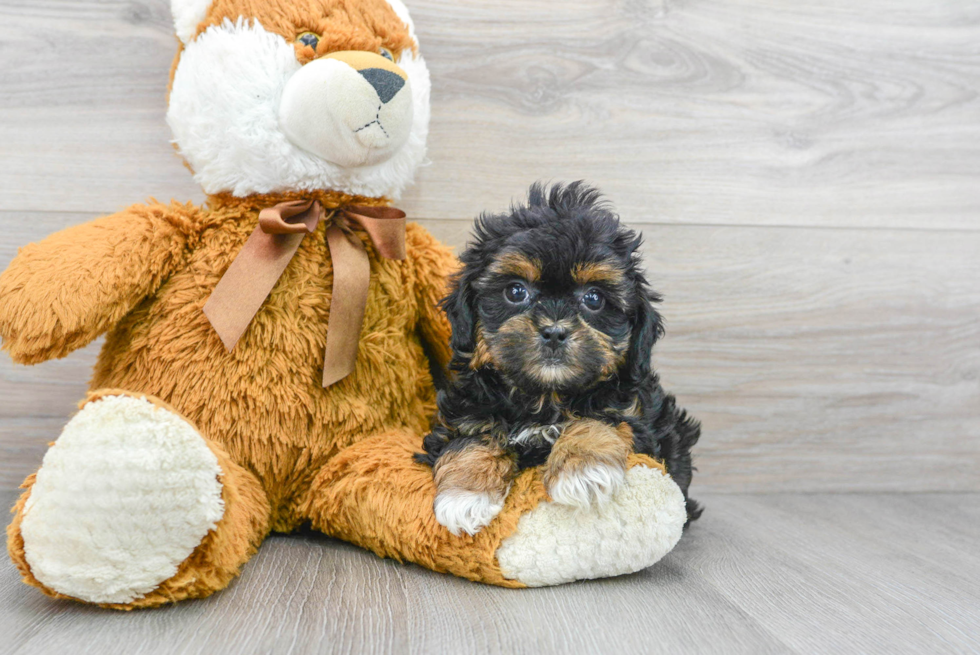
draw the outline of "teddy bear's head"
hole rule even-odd
[[[230,193],[239,196],[260,193],[329,189],[357,195],[398,197],[424,157],[429,115],[429,79],[410,17],[401,0],[171,0],[175,27],[182,46],[173,68],[167,117],[177,147],[207,194]]]

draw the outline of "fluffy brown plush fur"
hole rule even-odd
[[[449,361],[449,327],[438,305],[456,260],[419,225],[407,226],[407,257],[402,261],[380,258],[366,235],[358,232],[371,260],[370,289],[354,373],[326,389],[320,384],[333,273],[322,224],[301,246],[236,348],[227,352],[201,308],[257,224],[259,210],[287,200],[316,198],[327,209],[353,204],[384,205],[388,200],[323,191],[317,193],[209,197],[206,207],[151,202],[62,231],[24,249],[0,277],[0,333],[4,348],[17,363],[34,364],[65,355],[107,334],[90,386],[88,403],[106,395],[135,395],[171,409],[195,426],[217,458],[221,471],[223,517],[174,575],[150,593],[129,603],[108,606],[129,609],[207,595],[226,586],[270,531],[288,531],[304,523],[387,555],[488,582],[505,583],[493,554],[522,511],[539,501],[532,493],[516,500],[511,520],[483,538],[483,547],[460,555],[464,542],[451,536],[431,519],[431,474],[412,460],[435,408],[432,370],[441,371]],[[198,33],[225,20],[252,19],[291,42],[308,30],[319,35],[317,47],[295,44],[300,63],[335,50],[389,51],[395,55],[417,46],[407,27],[385,0],[214,0],[197,28]],[[21,526],[35,476],[29,476],[7,532],[9,553],[28,583],[55,597],[61,595],[36,580],[26,559]]]
[[[366,235],[359,233],[371,259],[371,285],[356,369],[350,377],[326,389],[319,385],[333,273],[321,226],[302,246],[238,346],[228,353],[201,310],[211,291],[256,225],[258,210],[295,197],[288,194],[239,199],[228,196],[211,197],[207,209],[180,204],[139,206],[63,231],[25,248],[0,278],[0,331],[4,347],[17,362],[32,364],[63,356],[109,331],[90,385],[97,397],[112,388],[161,400],[192,422],[207,440],[224,470],[226,516],[176,577],[155,592],[132,605],[151,605],[182,597],[204,595],[224,586],[270,530],[290,530],[307,520],[323,530],[409,560],[453,540],[442,530],[395,532],[381,525],[401,522],[366,500],[357,507],[365,526],[346,514],[340,528],[332,518],[350,499],[333,496],[346,485],[357,485],[362,497],[391,490],[393,474],[376,469],[363,479],[344,481],[344,474],[361,476],[364,460],[347,452],[353,445],[387,467],[416,471],[417,481],[404,487],[400,502],[430,511],[431,474],[410,460],[434,410],[434,391],[426,350],[443,366],[448,360],[449,327],[437,305],[456,260],[417,224],[408,227],[406,260],[396,261],[378,257]],[[33,482],[29,478],[8,535],[11,555],[31,583],[18,528],[21,509]],[[322,193],[317,198],[328,208],[350,203],[378,204],[381,200]],[[483,568],[494,568],[492,549]]]
[[[518,476],[498,518],[475,536],[455,537],[435,521],[432,509],[435,492],[431,470],[413,460],[435,410],[434,376],[450,361],[448,322],[438,306],[457,261],[418,225],[408,224],[405,260],[382,259],[365,234],[357,232],[370,258],[370,287],[354,372],[326,389],[321,384],[333,275],[322,224],[306,238],[234,350],[228,352],[202,311],[206,300],[257,225],[260,210],[288,200],[318,200],[327,210],[353,204],[383,205],[388,201],[325,191],[240,197],[212,194],[204,207],[150,202],[64,231],[24,248],[0,279],[0,335],[5,350],[19,363],[34,364],[63,356],[107,334],[84,405],[107,396],[136,396],[180,415],[196,429],[217,460],[224,514],[171,577],[131,602],[105,605],[122,610],[209,595],[227,585],[271,531],[289,531],[303,524],[390,557],[491,584],[518,587],[523,583],[504,577],[497,559],[498,547],[517,530],[519,518],[547,498],[540,470],[528,470]],[[309,44],[295,45],[299,62],[336,50],[400,51],[417,46],[386,0],[215,0],[196,30],[242,16],[293,42],[307,30],[320,36],[315,51]],[[27,477],[7,532],[9,553],[26,581],[54,597],[65,597],[37,580],[28,561],[22,527],[36,476]],[[664,467],[648,457],[630,455],[629,466]]]
[[[268,31],[277,33],[291,41],[300,33],[308,31],[315,33],[320,37],[316,52],[320,55],[340,50],[362,50],[375,52],[383,45],[397,56],[404,49],[415,50],[415,44],[404,24],[395,14],[385,0],[291,0],[287,2],[270,2],[266,0],[214,0],[198,29],[199,33],[227,19],[234,21],[241,16],[253,17]]]

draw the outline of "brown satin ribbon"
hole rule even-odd
[[[327,213],[318,201],[289,201],[261,211],[258,225],[215,288],[204,307],[204,312],[229,352],[233,349],[276,284],[306,235],[315,231],[320,221],[329,221],[326,237],[333,265],[333,282],[322,383],[325,388],[353,372],[370,280],[370,264],[362,242],[348,231],[353,224],[366,232],[380,255],[388,259],[405,259],[405,212],[391,207],[352,206]]]

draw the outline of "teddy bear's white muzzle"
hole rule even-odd
[[[295,145],[327,161],[343,167],[353,167],[377,164],[393,156],[409,137],[413,119],[412,91],[408,77],[391,70],[392,66],[362,66],[358,69],[340,59],[325,57],[304,65],[289,79],[283,92],[279,113],[280,126],[286,137]],[[379,63],[388,61],[377,55]]]

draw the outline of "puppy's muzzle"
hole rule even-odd
[[[540,330],[541,338],[544,346],[552,351],[556,351],[563,346],[568,335],[568,330],[563,326],[556,324],[543,326]]]
[[[395,63],[377,54],[364,51],[344,51],[330,54],[312,61],[301,67],[289,80],[284,89],[279,110],[279,122],[284,135],[295,145],[312,154],[344,168],[378,164],[392,157],[406,142],[414,119],[412,89],[407,73]]]

